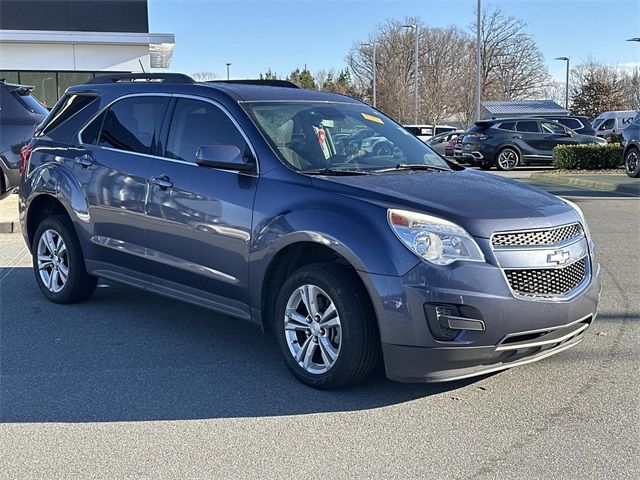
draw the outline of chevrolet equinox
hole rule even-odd
[[[231,318],[251,321],[274,334],[287,366],[299,380],[314,387],[328,389],[351,385],[368,377],[381,360],[390,379],[411,382],[435,382],[470,377],[540,360],[578,344],[595,317],[600,291],[599,266],[584,216],[576,205],[526,185],[450,163],[386,115],[351,97],[302,89],[283,81],[222,81],[199,83],[182,74],[120,74],[105,76],[69,89],[21,152],[22,172],[19,204],[23,235],[32,253],[35,278],[42,293],[52,302],[66,304],[86,300],[94,291],[100,277],[205,307]]]

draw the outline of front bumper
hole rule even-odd
[[[483,347],[445,347],[423,348],[383,344],[384,360],[397,368],[387,369],[387,376],[392,380],[402,382],[438,382],[458,380],[499,371],[513,367],[538,361],[561,352],[578,344],[594,318],[591,314],[570,325],[529,334],[531,338],[515,342],[507,342],[511,338],[526,337],[528,334],[517,334],[507,338],[497,346]]]
[[[589,281],[581,292],[567,300],[551,300],[516,298],[510,290],[499,267],[489,264],[459,263],[448,267],[438,268],[421,264],[403,277],[369,276],[378,294],[374,302],[379,325],[387,377],[393,380],[407,382],[439,382],[481,375],[540,360],[574,346],[581,341],[587,329],[596,317],[601,288],[599,265],[593,264]],[[457,305],[466,317],[482,320],[483,331],[463,330],[453,341],[439,341],[434,336],[425,314],[425,305]]]

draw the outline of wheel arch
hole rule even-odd
[[[71,219],[70,215],[63,203],[55,196],[48,193],[40,193],[31,199],[26,216],[26,236],[30,248],[32,247],[35,233],[38,227],[43,220],[54,215],[63,215]]]
[[[352,257],[351,260],[341,252],[322,243],[309,239],[299,239],[281,248],[271,259],[263,275],[260,290],[260,299],[259,303],[260,313],[260,320],[263,330],[269,330],[273,320],[275,312],[278,289],[292,272],[304,266],[319,263],[335,263],[355,271],[363,289],[374,313],[372,294]]]

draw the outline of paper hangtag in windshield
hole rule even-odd
[[[383,120],[376,116],[364,113],[361,113],[362,117],[367,120],[380,124],[384,124]]]

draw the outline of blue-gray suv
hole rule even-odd
[[[321,389],[347,386],[366,379],[383,359],[387,377],[398,381],[433,382],[465,378],[543,359],[578,344],[595,317],[600,293],[599,268],[586,222],[578,206],[517,182],[465,168],[442,158],[401,126],[372,107],[347,96],[301,89],[283,82],[240,81],[197,83],[181,74],[123,74],[97,78],[84,85],[69,88],[23,151],[24,164],[20,190],[20,214],[23,234],[32,254],[36,281],[46,298],[57,303],[79,302],[91,296],[100,277],[205,307],[235,319],[249,320],[274,333],[288,367],[301,382]],[[385,149],[363,148],[362,131],[384,143]]]

